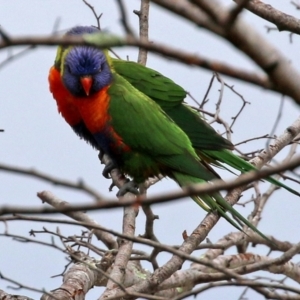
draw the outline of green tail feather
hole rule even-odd
[[[229,212],[244,224],[258,234],[267,241],[272,243],[272,241],[268,238],[229,204],[226,201],[221,195],[220,193],[215,193],[212,195],[192,196],[191,198],[203,209],[208,212],[217,211],[221,217],[225,219],[233,226],[240,231],[245,233],[238,223],[233,220],[226,212],[227,211]],[[191,185],[189,184],[203,183],[207,181],[184,174],[175,172],[173,174],[175,180],[181,187]]]
[[[222,216],[225,219],[233,226],[240,231],[244,232],[241,227],[228,216],[223,208],[217,205],[214,199],[215,199],[215,197],[207,195],[204,195],[200,197],[198,196],[192,196],[191,198],[202,208],[208,212],[215,211],[217,211],[221,217]],[[207,204],[208,203],[210,203],[214,209],[209,208]]]
[[[202,151],[206,154],[205,155],[222,163],[224,163],[238,170],[243,173],[244,173],[257,170],[257,168],[243,159],[237,156],[230,151],[229,150],[217,151],[209,150],[205,150],[207,151]],[[300,197],[300,193],[284,184],[277,180],[271,177],[266,177],[265,180],[266,180],[270,183],[282,188],[283,188],[292,193]]]

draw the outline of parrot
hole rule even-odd
[[[108,154],[112,161],[111,165],[107,165],[102,173],[107,178],[109,172],[117,166],[123,174],[131,176],[133,185],[128,184],[122,192],[132,191],[134,187],[149,178],[161,175],[169,177],[175,181],[181,188],[193,184],[210,182],[220,177],[211,165],[227,168],[229,166],[243,173],[256,169],[254,166],[233,153],[234,147],[232,143],[220,135],[193,109],[183,102],[186,96],[185,90],[170,79],[156,71],[137,63],[113,58],[108,54],[108,50],[85,46],[59,46],[54,64],[50,69],[48,80],[51,92],[57,104],[58,110],[66,121],[78,135],[103,153]],[[240,224],[228,215],[228,211],[241,223],[247,226],[264,238],[269,239],[230,205],[226,201],[218,191],[211,194],[190,197],[207,212],[216,212],[239,230],[243,231]],[[65,35],[86,35],[100,32],[97,28],[90,26],[76,26],[68,31]],[[269,176],[266,180],[299,196],[298,192]]]

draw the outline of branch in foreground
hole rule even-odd
[[[136,206],[142,203],[147,205],[172,201],[181,199],[188,196],[207,194],[222,190],[230,190],[237,187],[246,185],[247,184],[287,170],[292,170],[300,165],[300,156],[290,162],[276,166],[272,168],[249,172],[250,173],[243,174],[236,179],[225,183],[223,180],[219,180],[213,181],[213,185],[209,183],[205,184],[197,184],[185,187],[180,191],[173,192],[145,199],[140,197],[136,199],[126,199],[121,202],[113,201],[115,200],[102,201],[97,203],[76,205],[69,205],[60,209],[59,211],[51,208],[19,207],[2,206],[0,209],[0,215],[17,213],[36,214],[45,213],[43,214],[62,213],[86,210],[108,209],[121,207]],[[49,192],[45,191],[38,193],[38,196],[41,200],[46,201],[47,197],[55,197]]]
[[[62,45],[66,46],[73,45],[88,45],[102,48],[121,47],[127,46],[140,47],[152,52],[174,59],[185,64],[197,66],[235,78],[240,80],[245,81],[270,90],[278,91],[276,86],[271,83],[265,75],[246,71],[215,60],[213,61],[206,58],[176,49],[167,46],[159,43],[153,43],[135,40],[130,37],[121,38],[103,33],[99,34],[100,40],[96,37],[92,37],[90,41],[92,35],[90,35],[85,38],[78,36],[69,36],[59,37],[55,36],[41,37],[22,37],[10,38],[8,42],[0,41],[0,49],[17,46],[32,45],[38,45],[51,46]]]

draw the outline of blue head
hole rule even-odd
[[[68,49],[62,67],[62,79],[65,86],[72,95],[79,97],[84,97],[95,93],[111,83],[112,79],[112,74],[108,63],[105,54],[99,49],[87,46],[75,46]],[[98,28],[78,26],[67,32],[67,35],[76,35],[93,33],[98,31]]]

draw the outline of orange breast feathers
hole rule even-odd
[[[80,123],[82,119],[79,112],[77,108],[73,102],[73,96],[69,92],[64,86],[61,79],[61,76],[58,70],[53,66],[50,70],[48,78],[49,82],[49,87],[54,99],[55,99],[57,104],[58,110],[62,115],[66,121],[69,125],[74,126]]]
[[[110,117],[108,113],[109,102],[110,98],[107,92],[109,86],[103,88],[98,92],[94,94],[87,97],[81,98],[77,97],[73,97],[73,103],[77,108],[86,126],[91,133],[96,133],[100,132],[107,127]]]

